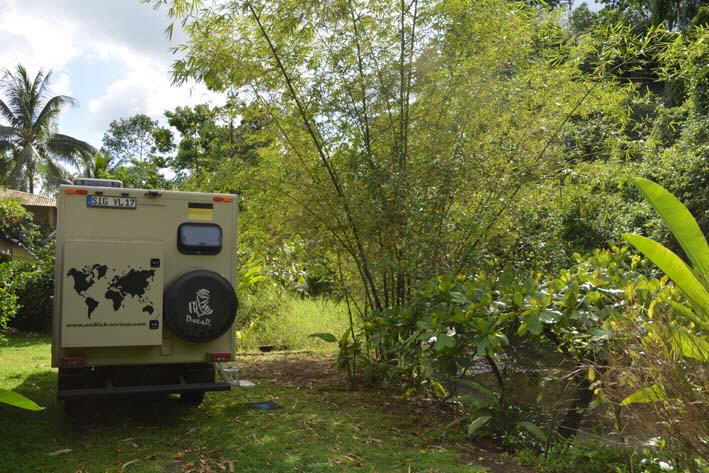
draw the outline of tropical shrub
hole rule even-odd
[[[0,238],[18,243],[29,250],[37,243],[40,236],[39,226],[34,223],[30,212],[25,209],[16,199],[0,199]]]
[[[0,276],[0,329],[6,329],[8,321],[16,316],[18,309],[18,303],[16,294],[14,292],[9,280],[7,280],[4,276]]]
[[[679,452],[670,450],[662,440],[655,439],[636,447],[608,443],[603,441],[587,439],[579,442],[562,441],[554,443],[542,454],[531,448],[521,448],[516,455],[520,462],[533,468],[540,473],[595,473],[599,472],[630,473],[636,472],[649,473],[681,472],[685,473],[702,471],[703,460],[683,455]]]
[[[597,250],[589,256],[574,255],[577,263],[552,275],[532,274],[524,276],[510,270],[498,274],[480,273],[474,277],[442,276],[417,289],[409,306],[387,309],[363,326],[368,350],[390,382],[403,382],[408,389],[432,387],[435,392],[451,393],[459,379],[480,359],[489,365],[496,381],[496,410],[508,410],[509,400],[505,398],[510,389],[498,364],[498,356],[508,352],[507,346],[534,344],[562,354],[567,361],[568,371],[563,380],[572,386],[564,415],[558,416],[557,430],[564,435],[574,435],[580,424],[584,411],[594,398],[596,370],[602,370],[607,360],[606,351],[615,327],[630,313],[648,308],[659,292],[667,290],[666,283],[640,272],[647,264],[639,257],[629,255],[627,248],[615,248],[611,250]],[[515,426],[516,422],[504,424]]]
[[[18,273],[13,285],[20,306],[15,317],[10,321],[9,325],[21,331],[47,333],[51,330],[52,310],[52,299],[54,284],[54,266],[48,267],[42,264],[36,264],[24,271]]]
[[[31,262],[16,260],[0,263],[0,310],[2,310],[2,317],[9,326],[24,331],[47,333],[51,330],[52,300],[54,284],[54,269],[53,246],[37,251],[39,261]]]
[[[635,183],[645,197],[666,223],[690,262],[691,267],[673,252],[657,242],[639,235],[627,234],[625,238],[663,271],[674,284],[674,291],[685,297],[673,297],[666,291],[657,294],[645,313],[634,319],[628,319],[624,325],[630,335],[615,347],[616,360],[622,359],[621,354],[628,354],[615,375],[627,387],[633,389],[620,402],[621,407],[640,403],[652,405],[656,414],[657,425],[668,434],[670,439],[683,448],[704,455],[709,452],[706,441],[709,436],[704,415],[707,403],[709,355],[709,339],[706,332],[709,327],[709,248],[705,237],[694,218],[678,199],[656,183],[643,179],[636,179]]]

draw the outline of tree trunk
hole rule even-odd
[[[34,192],[34,163],[30,162],[28,165],[29,185],[28,187],[29,193],[33,194]]]

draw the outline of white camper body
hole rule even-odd
[[[214,382],[213,362],[232,360],[235,350],[234,319],[237,307],[234,285],[236,275],[237,195],[119,188],[111,181],[101,188],[101,182],[92,181],[87,185],[61,186],[57,201],[58,211],[52,352],[52,365],[60,369],[58,394],[61,399],[146,392],[161,393],[180,392],[185,399],[197,402],[206,390],[228,389],[228,385]]]

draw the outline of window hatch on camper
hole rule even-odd
[[[182,223],[178,229],[178,248],[181,253],[185,254],[216,255],[221,251],[222,243],[222,231],[219,225],[211,223]]]

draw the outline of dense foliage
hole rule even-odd
[[[150,1],[181,23],[188,36],[171,71],[176,82],[197,79],[224,96],[224,105],[179,106],[164,113],[167,128],[143,114],[112,121],[100,152],[85,160],[85,172],[95,177],[116,178],[133,187],[240,193],[240,291],[246,302],[237,335],[244,346],[296,347],[317,314],[311,299],[330,298],[332,333],[316,332],[313,338],[339,346],[339,363],[353,385],[365,378],[411,393],[427,393],[461,405],[469,436],[488,435],[509,446],[523,449],[523,456],[542,471],[593,470],[600,465],[646,471],[689,471],[706,466],[706,336],[707,258],[673,222],[672,214],[696,219],[692,241],[700,241],[709,229],[709,55],[707,51],[709,9],[699,1],[608,0],[598,13],[583,5],[567,15],[558,2],[492,0],[370,1]],[[600,453],[579,449],[572,440],[588,411],[601,412],[604,427],[624,442],[628,423],[656,444],[629,454],[624,448]],[[4,278],[3,314],[47,302],[27,291],[32,287],[51,287],[50,263]],[[533,408],[517,399],[515,370],[531,358],[547,361]],[[658,199],[647,180],[631,180],[636,176],[656,182],[676,196]],[[279,322],[302,318],[301,331],[276,329]],[[632,420],[642,410],[652,421]],[[623,245],[623,237],[649,259]]]
[[[38,250],[38,260],[33,262],[14,260],[0,263],[0,294],[4,295],[0,299],[0,328],[11,327],[28,332],[49,333],[51,329],[52,302],[54,283],[54,257],[53,253],[54,245]]]
[[[39,239],[41,235],[39,226],[34,223],[31,213],[24,208],[16,199],[0,199],[0,238],[6,241],[18,244],[31,252],[35,245],[39,243]]]

